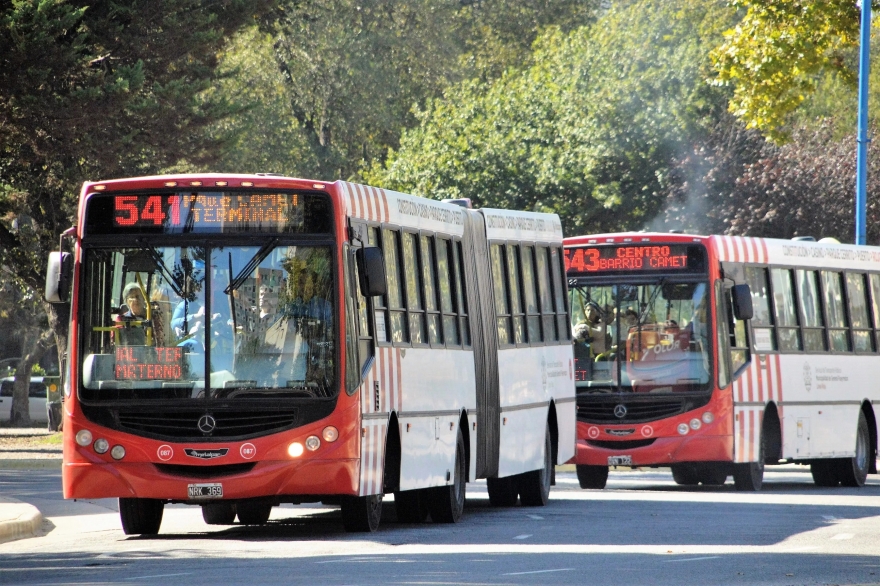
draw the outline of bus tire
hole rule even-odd
[[[698,484],[699,480],[697,476],[696,471],[692,465],[682,464],[670,466],[673,479],[676,484],[684,486],[694,486]]]
[[[342,498],[341,507],[343,526],[347,532],[373,532],[377,530],[381,520],[383,494],[363,496],[351,496]]]
[[[521,506],[541,507],[546,505],[549,497],[554,467],[552,453],[552,445],[549,427],[545,429],[544,458],[543,465],[541,469],[524,473],[518,480]]]
[[[465,501],[467,476],[465,447],[462,433],[460,428],[457,434],[455,460],[453,474],[453,481],[451,485],[440,486],[429,489],[428,506],[433,523],[455,523],[459,521],[462,515]]]
[[[252,502],[242,502],[237,504],[236,509],[239,522],[245,525],[262,525],[267,523],[271,513],[272,505],[268,503]]]
[[[516,477],[511,476],[502,478],[487,478],[486,481],[490,504],[492,507],[511,507],[516,505],[518,497],[518,493]]]
[[[870,435],[866,418],[863,412],[860,410],[857,427],[855,453],[854,457],[841,459],[839,464],[840,474],[840,482],[842,486],[853,487],[860,487],[864,485],[867,478],[870,465],[869,459],[871,451],[870,444]]]
[[[765,456],[766,451],[765,446],[765,434],[762,430],[759,440],[759,451],[756,462],[736,463],[733,467],[733,475],[736,491],[756,492],[761,490],[763,479]]]
[[[398,523],[422,523],[426,521],[429,513],[427,503],[429,497],[424,489],[418,489],[416,490],[400,491],[394,492],[395,510]]]
[[[576,465],[576,471],[579,484],[581,489],[604,489],[607,483],[609,468],[606,466],[584,465]]]
[[[155,499],[133,498],[119,498],[119,510],[123,531],[127,535],[154,535],[158,533],[162,521],[164,506],[164,501]]]
[[[202,505],[202,516],[206,524],[213,525],[230,525],[234,523],[236,515],[236,508],[234,504],[226,502],[217,502]]]
[[[816,486],[823,487],[835,487],[839,485],[839,480],[836,461],[832,459],[813,460],[810,465],[810,469],[813,480]]]

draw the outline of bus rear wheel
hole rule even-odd
[[[377,530],[381,520],[383,494],[355,497],[352,496],[343,498],[341,505],[343,524],[346,531],[351,532],[373,532]]]
[[[486,481],[490,504],[492,507],[510,507],[515,506],[518,498],[518,489],[515,476],[501,478],[487,478]]]
[[[398,523],[422,523],[426,521],[429,513],[427,503],[429,496],[424,489],[415,489],[417,490],[399,491],[394,493],[395,509]]]
[[[164,501],[155,499],[133,498],[119,498],[119,510],[123,530],[126,535],[154,535],[159,532],[164,510]]]
[[[233,524],[236,516],[236,509],[235,504],[223,502],[209,503],[202,506],[202,516],[206,524],[213,525],[229,525]]]
[[[465,499],[467,475],[465,450],[463,436],[459,428],[456,443],[456,451],[453,475],[453,484],[431,488],[429,493],[428,506],[432,520],[436,523],[455,523],[459,521],[463,513]]]
[[[857,427],[855,453],[854,457],[850,458],[845,458],[840,460],[840,481],[843,486],[854,487],[860,487],[864,485],[866,481],[870,465],[869,459],[871,454],[870,441],[870,435],[867,422],[864,413],[860,411]]]
[[[541,469],[524,473],[519,479],[519,494],[522,506],[545,506],[548,500],[553,473],[553,461],[552,446],[549,428],[545,429],[544,458],[543,465]]]
[[[272,505],[267,503],[257,503],[241,502],[236,507],[237,514],[239,522],[246,525],[262,525],[267,523],[271,513]]]
[[[582,465],[576,465],[576,471],[579,484],[582,489],[604,489],[606,485],[608,476],[609,468],[606,466]]]

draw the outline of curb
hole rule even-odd
[[[23,470],[46,469],[60,469],[62,465],[62,458],[27,459],[0,459],[0,470]]]
[[[39,510],[33,506],[13,499],[5,498],[0,503],[0,543],[31,537],[35,536],[42,525],[43,517]]]

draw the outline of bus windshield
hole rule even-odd
[[[79,317],[81,325],[81,398],[87,402],[174,400],[238,400],[292,397],[329,398],[337,394],[335,361],[334,308],[331,247],[278,244],[275,238],[262,246],[152,246],[87,248],[84,256]]]
[[[570,285],[570,302],[574,340],[575,378],[579,393],[633,392],[638,393],[664,393],[709,391],[711,378],[707,286],[706,282],[680,281],[662,278],[647,284],[587,284]]]

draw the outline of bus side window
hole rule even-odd
[[[792,269],[785,269],[775,268],[770,270],[771,282],[779,349],[783,351],[802,351],[802,345],[792,277]]]
[[[521,268],[519,245],[509,244],[505,246],[506,251],[508,274],[510,278],[510,289],[511,311],[513,319],[514,342],[517,344],[526,344],[526,337],[525,314],[523,308]]]
[[[871,330],[866,299],[866,290],[865,275],[858,273],[846,273],[845,277],[846,283],[846,294],[848,301],[849,316],[851,321],[853,346],[856,352],[874,352],[875,348]]]
[[[796,280],[798,296],[802,319],[804,350],[808,352],[820,352],[826,350],[824,331],[825,326],[819,294],[816,272],[798,269],[796,273]]]
[[[851,351],[847,318],[845,311],[841,273],[829,271],[820,271],[824,305],[825,305],[830,347],[831,351],[846,352]]]
[[[422,279],[418,260],[419,256],[417,252],[417,234],[410,232],[403,232],[403,282],[406,287],[406,304],[411,342],[415,345],[428,343],[426,331],[426,322],[422,299]]]
[[[389,323],[387,307],[384,295],[372,296],[372,307],[376,325],[375,330],[375,339],[377,343],[383,342],[386,343],[390,341],[388,334],[387,324]],[[368,245],[374,247],[379,247],[379,227],[372,226],[368,228]],[[369,308],[365,302],[362,306],[364,325],[361,330],[362,334],[369,331],[366,324]]]
[[[522,246],[523,283],[524,296],[527,319],[528,338],[530,343],[534,344],[542,342],[541,327],[540,322],[541,318],[539,313],[537,291],[536,293],[537,283],[533,250],[535,248],[531,246]]]
[[[542,330],[544,334],[544,341],[557,341],[559,338],[556,326],[555,312],[553,307],[552,292],[550,281],[550,271],[548,255],[550,249],[546,247],[540,246],[536,248],[537,271],[542,317]]]
[[[462,246],[461,241],[455,241],[453,249],[454,250],[456,275],[454,280],[455,284],[458,307],[460,318],[460,328],[463,344],[466,348],[471,346],[471,341],[469,324],[467,298],[464,288],[464,264]]]
[[[759,352],[772,351],[777,349],[775,330],[770,309],[770,293],[767,280],[767,270],[762,267],[745,267],[745,274],[746,281],[750,288],[754,312],[751,322],[755,338],[754,343],[755,350]]]
[[[511,313],[509,306],[509,284],[505,267],[503,245],[493,243],[490,247],[490,256],[494,294],[496,318],[499,341],[500,346],[510,345],[512,341]]]
[[[873,325],[875,330],[875,340],[876,346],[880,347],[880,341],[876,337],[880,335],[880,274],[869,274],[869,278],[871,298],[871,306],[873,317]]]
[[[563,278],[565,274],[563,263],[563,256],[560,252],[560,248],[552,248],[550,251],[550,264],[552,271],[552,282],[558,331],[560,339],[567,341],[571,340],[570,329],[570,323],[566,303],[566,293],[567,285]]]
[[[441,330],[441,316],[439,308],[437,293],[436,265],[434,251],[434,237],[422,234],[420,238],[420,247],[422,278],[424,286],[425,304],[429,341],[431,345],[438,345],[442,343]]]
[[[438,287],[440,295],[440,307],[442,314],[443,338],[446,346],[460,346],[458,317],[454,301],[455,289],[453,268],[450,261],[454,257],[452,251],[452,242],[438,237],[436,246],[438,275]]]
[[[356,390],[365,374],[365,368],[372,356],[372,339],[369,326],[367,302],[366,298],[362,296],[360,291],[357,265],[353,254],[346,248],[348,262],[344,266],[345,289],[346,337],[346,376],[345,385],[347,394],[351,394]]]
[[[730,375],[730,356],[729,337],[727,331],[729,321],[727,315],[723,284],[720,280],[715,283],[716,322],[718,371],[718,384],[719,388],[724,388],[731,382]]]
[[[399,261],[400,257],[399,246],[399,233],[388,229],[382,229],[382,245],[385,261],[387,284],[387,290],[388,308],[390,312],[390,318],[391,339],[393,343],[405,343],[409,342],[407,326],[406,310],[404,306],[403,283]]]

